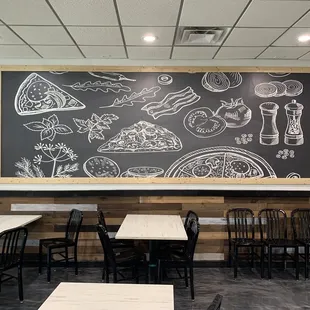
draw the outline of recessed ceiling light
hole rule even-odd
[[[148,43],[153,43],[157,38],[156,36],[149,34],[144,36],[143,35],[143,40]]]
[[[306,42],[310,41],[310,35],[308,34],[304,35],[301,35],[298,37],[298,41],[303,43]]]

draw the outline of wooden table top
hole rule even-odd
[[[6,230],[18,227],[25,226],[41,218],[43,216],[41,215],[0,215],[0,233]]]
[[[38,310],[83,310],[87,309],[92,310],[174,310],[173,285],[153,285],[133,284],[79,283],[61,283],[53,292],[42,305]]]
[[[115,237],[117,239],[126,239],[149,240],[187,240],[187,237],[181,217],[178,215],[156,215],[128,214],[125,218],[120,227]]]

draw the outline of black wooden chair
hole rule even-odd
[[[186,231],[188,239],[181,251],[173,249],[172,250],[159,253],[158,266],[158,282],[161,283],[162,278],[163,270],[167,268],[183,268],[185,276],[184,275],[185,283],[186,287],[188,287],[188,268],[189,270],[189,277],[190,281],[191,297],[194,301],[194,285],[193,264],[193,260],[196,246],[199,234],[200,226],[197,220],[192,218],[188,222],[188,226]]]
[[[66,227],[65,236],[64,238],[55,238],[41,239],[39,243],[39,272],[41,275],[42,269],[42,258],[43,246],[47,251],[47,281],[50,282],[51,278],[51,266],[52,262],[56,261],[60,262],[64,261],[67,268],[69,260],[73,259],[75,267],[75,274],[78,275],[78,270],[77,251],[78,239],[83,219],[83,213],[76,209],[72,209],[69,216]],[[69,248],[73,248],[74,253],[73,257],[69,257],[68,250]],[[63,258],[59,260],[55,260],[53,257],[54,255],[58,255]]]
[[[310,209],[296,209],[291,212],[291,219],[293,231],[294,240],[302,246],[304,247],[304,254],[300,254],[301,257],[304,258],[305,264],[305,278],[309,278],[309,263],[310,241]]]
[[[214,299],[212,303],[211,303],[207,309],[208,310],[219,310],[221,309],[222,299],[223,301],[223,296],[219,294],[217,294]]]
[[[276,209],[271,209],[267,208],[259,211],[258,215],[259,221],[261,240],[268,249],[267,253],[268,263],[268,278],[271,279],[272,263],[273,255],[272,250],[275,248],[283,248],[283,255],[281,255],[283,259],[284,265],[284,269],[286,269],[286,262],[287,258],[291,258],[295,262],[296,272],[296,280],[300,279],[299,278],[299,252],[297,241],[288,239],[287,228],[287,216],[284,210]],[[288,247],[294,249],[294,256],[289,254],[287,251]]]
[[[255,240],[255,227],[254,214],[252,210],[247,208],[235,208],[227,211],[226,215],[228,236],[229,248],[229,254],[228,261],[230,267],[233,260],[234,268],[234,278],[237,278],[238,263],[239,255],[239,248],[246,248],[250,249],[251,259],[251,267],[254,268],[254,258],[256,254],[255,248],[260,248],[261,276],[263,279],[264,275],[264,247],[263,243],[259,240]]]
[[[6,281],[14,278],[18,280],[18,285],[19,297],[21,304],[23,301],[23,281],[22,277],[23,261],[24,251],[28,233],[27,229],[23,227],[18,227],[20,228],[16,228],[4,231],[0,235],[0,292],[1,290],[1,284]],[[17,267],[17,277],[6,273],[8,271]]]
[[[139,267],[142,265],[145,270],[145,274],[146,282],[148,281],[148,268],[145,255],[137,249],[127,249],[125,248],[120,251],[120,249],[115,249],[110,241],[108,234],[108,232],[104,226],[97,224],[96,227],[103,249],[104,255],[104,269],[102,279],[105,278],[107,283],[109,283],[109,276],[112,272],[113,276],[113,282],[115,283],[126,280],[131,279],[135,279],[137,284],[139,282]],[[132,270],[132,278],[126,278],[123,273],[128,270]],[[117,278],[120,274],[121,279]]]

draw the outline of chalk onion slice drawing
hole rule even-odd
[[[300,82],[296,80],[288,80],[283,82],[283,83],[286,87],[286,96],[292,97],[300,95],[303,91],[303,84]]]
[[[261,83],[257,85],[256,85],[254,90],[256,95],[263,98],[267,98],[275,96],[277,92],[277,87],[274,85],[270,83]]]
[[[203,87],[208,90],[212,92],[223,92],[229,89],[230,85],[230,81],[224,72],[207,72],[203,77],[201,82]]]

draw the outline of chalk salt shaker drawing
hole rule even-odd
[[[259,106],[260,108],[263,122],[261,131],[260,132],[260,144],[265,145],[275,145],[279,143],[279,134],[276,123],[277,113],[277,109],[278,111],[279,107],[276,103],[270,102],[266,102],[264,103],[263,103]]]
[[[286,114],[287,118],[287,125],[284,137],[284,143],[288,145],[302,145],[304,142],[304,137],[301,125],[301,118],[304,106],[301,104],[296,102],[296,100],[292,100],[291,102],[285,105]]]

